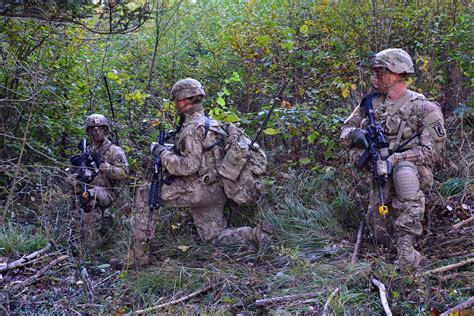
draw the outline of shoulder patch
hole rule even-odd
[[[438,120],[432,125],[433,129],[437,135],[437,136],[441,138],[446,136],[446,134],[441,120]]]

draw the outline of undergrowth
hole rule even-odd
[[[0,231],[0,255],[7,257],[16,257],[31,253],[44,247],[48,241],[47,237],[42,230],[38,230],[27,226],[8,225],[7,227]]]
[[[118,214],[114,219],[114,230],[95,256],[88,256],[86,261],[81,253],[73,252],[74,239],[57,244],[62,247],[70,247],[72,266],[54,272],[55,277],[47,278],[41,283],[55,289],[54,299],[65,303],[61,305],[43,302],[42,296],[31,297],[26,301],[18,301],[16,311],[37,310],[47,313],[54,312],[70,313],[69,306],[79,313],[108,314],[120,314],[166,303],[212,285],[212,289],[182,303],[161,309],[159,313],[188,314],[226,314],[239,312],[280,314],[321,313],[326,300],[335,289],[340,289],[329,305],[335,315],[351,314],[378,314],[383,311],[377,289],[369,281],[374,276],[386,285],[390,304],[395,314],[426,314],[433,308],[441,309],[457,304],[473,294],[471,287],[474,271],[468,267],[455,272],[455,277],[441,276],[419,277],[412,273],[403,274],[387,261],[387,255],[374,247],[366,235],[364,239],[359,259],[355,264],[350,264],[359,217],[350,213],[356,209],[348,191],[334,185],[338,180],[316,172],[306,171],[294,171],[271,186],[257,208],[230,207],[227,212],[231,226],[252,225],[265,221],[272,224],[274,232],[272,246],[258,251],[248,246],[216,247],[200,241],[191,216],[182,210],[170,209],[160,210],[160,217],[151,249],[152,266],[137,270],[115,271],[106,263],[111,257],[125,256],[130,248],[130,232],[127,218]],[[11,228],[1,233],[0,243],[3,256],[15,257],[37,250],[45,245],[47,239],[42,230]],[[256,303],[260,299],[311,293],[314,298],[307,300],[292,300],[272,306],[259,307]],[[56,240],[68,237],[63,227],[74,233],[74,220],[53,226]],[[94,285],[94,297],[87,296],[80,271],[86,268]],[[449,264],[459,260],[449,259],[433,261],[427,269]],[[67,280],[60,285],[68,289],[58,290],[57,280]]]

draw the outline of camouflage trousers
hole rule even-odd
[[[378,210],[380,203],[380,195],[377,186],[372,182],[370,194],[370,199],[369,212],[367,220],[372,234],[376,241],[382,245],[389,246],[392,234],[397,238],[404,235],[415,236],[420,236],[422,233],[422,224],[425,208],[425,194],[421,191],[419,183],[420,179],[416,168],[412,163],[406,162],[400,162],[394,169],[392,177],[389,178],[383,189],[385,203],[389,209],[389,214],[385,216],[381,215]]]
[[[183,178],[175,178],[173,182],[169,185],[163,184],[160,199],[160,206],[169,207],[189,208],[201,240],[212,243],[216,245],[226,245],[236,243],[243,243],[252,240],[254,237],[256,228],[247,227],[233,228],[227,228],[227,222],[224,216],[224,208],[227,198],[222,187],[218,183],[210,184],[204,184],[197,179],[193,182]],[[136,192],[132,213],[131,225],[132,225],[133,248],[135,260],[146,265],[149,261],[149,242],[154,236],[155,227],[158,220],[157,212],[153,212],[151,219],[149,224],[149,212],[148,201],[150,184],[138,188]]]
[[[81,213],[81,237],[82,237],[84,246],[89,249],[93,249],[101,244],[102,242],[103,215],[104,209],[110,206],[113,201],[113,196],[111,192],[105,188],[96,186],[89,189],[91,196],[88,206],[91,211],[87,213],[83,211]]]

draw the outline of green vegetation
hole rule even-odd
[[[466,259],[472,246],[472,226],[454,233],[450,226],[459,220],[456,213],[444,210],[446,204],[457,210],[472,202],[472,126],[473,118],[472,7],[469,1],[347,1],[271,0],[267,1],[153,0],[146,9],[142,1],[121,1],[109,26],[106,16],[87,16],[70,23],[65,20],[0,17],[0,225],[0,263],[9,262],[52,243],[52,249],[69,254],[68,264],[54,268],[19,297],[0,295],[0,302],[9,300],[10,313],[119,314],[167,302],[214,283],[216,288],[188,301],[159,311],[169,313],[221,314],[243,311],[279,314],[320,312],[332,291],[341,288],[329,305],[334,314],[382,314],[378,293],[369,282],[373,275],[386,285],[393,314],[427,314],[431,309],[444,310],[472,296],[473,269],[470,265],[447,274],[418,277],[414,274],[401,275],[391,263],[393,253],[380,251],[365,232],[359,261],[350,264],[357,228],[366,211],[368,186],[361,174],[354,170],[339,145],[340,124],[370,87],[369,59],[374,52],[390,47],[403,47],[413,56],[416,71],[410,87],[438,101],[442,106],[448,138],[443,169],[438,167],[433,190],[427,193],[427,209],[431,209],[431,232],[418,245],[427,259],[426,270]],[[77,239],[80,224],[65,180],[68,157],[77,151],[76,145],[83,134],[82,124],[90,111],[112,117],[103,77],[108,79],[115,115],[113,129],[118,132],[121,147],[126,151],[131,168],[131,191],[148,177],[149,143],[157,138],[159,124],[170,127],[177,122],[168,90],[176,80],[189,76],[201,80],[206,90],[205,108],[216,119],[238,122],[252,135],[284,81],[289,81],[284,103],[274,113],[259,142],[270,157],[266,193],[256,208],[228,207],[230,225],[253,225],[264,220],[274,225],[273,246],[257,252],[246,247],[218,248],[200,242],[190,217],[184,211],[162,210],[152,250],[153,267],[117,273],[104,264],[110,257],[126,253],[129,247],[129,218],[113,208],[115,228],[106,245],[87,261]],[[314,292],[313,301],[295,300],[274,306],[260,307],[255,304],[258,299]],[[7,284],[27,279],[12,273],[3,275]],[[92,291],[81,273],[82,267],[88,270]],[[44,258],[33,267],[37,271],[49,262]],[[126,27],[128,17],[136,21]]]
[[[13,225],[9,225],[0,231],[0,255],[7,257],[15,256],[15,257],[31,253],[44,247],[45,247],[48,241],[47,236],[42,232],[32,228]]]

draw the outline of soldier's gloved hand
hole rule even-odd
[[[166,146],[158,143],[157,142],[153,142],[150,147],[150,149],[152,153],[153,156],[156,157],[160,156],[163,151],[168,150],[169,150],[169,147]]]
[[[92,160],[95,164],[97,166],[95,166],[96,168],[100,167],[100,165],[104,162],[100,160],[99,154],[94,153],[90,155],[90,156]]]
[[[380,176],[388,176],[392,174],[393,166],[393,165],[390,159],[384,160],[379,159],[377,162],[377,174]]]
[[[114,166],[109,163],[104,161],[104,162],[101,163],[99,167],[99,171],[103,172],[107,172]]]
[[[352,141],[353,147],[364,149],[368,149],[368,142],[366,138],[367,131],[365,129],[357,128],[350,133],[350,136]]]
[[[78,155],[74,156],[69,158],[70,161],[73,166],[80,166],[81,161],[81,157]]]

